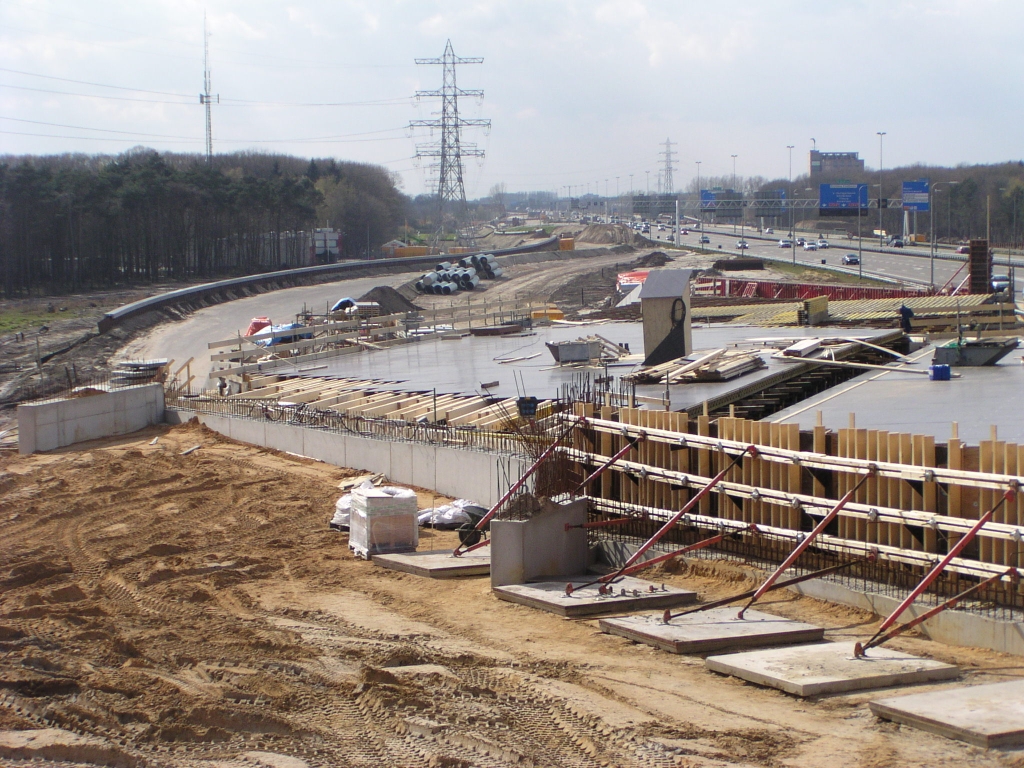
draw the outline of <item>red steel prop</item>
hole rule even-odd
[[[626,445],[611,457],[588,477],[580,483],[574,491],[574,495],[585,489],[588,484],[599,477],[610,468],[616,462],[624,456],[647,437],[642,433],[634,440],[628,440]]]
[[[868,473],[864,475],[850,491],[830,510],[807,536],[799,543],[785,560],[767,580],[758,588],[745,606],[739,611],[737,618],[742,619],[746,610],[750,608],[763,594],[770,590],[772,585],[797,559],[824,530],[846,505],[867,479],[875,474],[875,469],[869,469]]]
[[[771,587],[769,591],[780,589],[810,580],[823,577],[860,563],[869,562],[875,559],[874,554],[867,557],[828,567],[796,577],[776,582]],[[673,613],[667,608],[663,616],[663,621],[666,625],[674,618],[722,607],[751,597],[758,590],[754,589],[740,594],[701,605],[681,612]]]
[[[501,498],[474,527],[475,530],[482,530],[497,513],[500,508],[526,483],[528,479],[550,456],[577,425],[582,426],[586,424],[586,419],[582,417],[569,423],[567,427]],[[453,556],[458,557],[465,553],[489,544],[489,539],[464,549],[461,543],[453,551]]]
[[[1016,490],[1011,489],[1004,492],[1000,500],[986,513],[977,522],[950,550],[946,556],[938,563],[932,569],[912,592],[903,601],[881,625],[873,637],[865,644],[856,643],[855,648],[855,656],[863,657],[866,650],[882,642],[881,637],[897,620],[902,613],[934,582],[946,567],[977,535],[1003,504],[1016,498]]]
[[[746,532],[757,532],[757,525],[751,524],[748,528],[730,531],[724,531],[716,535],[674,551],[626,567],[622,572],[624,576],[685,554],[690,552],[699,550],[719,543],[725,539]]]
[[[713,478],[678,512],[671,518],[644,544],[633,554],[619,570],[614,573],[606,575],[574,589],[579,589],[601,583],[600,593],[605,594],[608,588],[607,584],[614,581],[622,576],[626,569],[635,563],[653,546],[670,531],[681,518],[687,513],[722,480],[735,467],[742,461],[743,457],[749,454],[753,457],[757,457],[758,451],[756,446],[750,445],[734,458],[729,464]],[[566,588],[566,594],[570,595],[574,590],[573,584],[568,584]]]
[[[879,646],[891,639],[909,630],[941,612],[954,606],[972,594],[1008,576],[1012,579],[1019,579],[1019,571],[1015,568],[1010,568],[1005,572],[991,577],[970,587],[939,605],[914,618],[910,621],[896,626],[890,629],[882,635],[878,635],[863,646],[859,643],[855,644],[855,656],[864,657],[867,649]]]

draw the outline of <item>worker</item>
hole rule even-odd
[[[900,324],[903,331],[908,334],[912,332],[911,320],[914,316],[914,313],[912,309],[907,307],[904,302],[899,309],[900,320]]]

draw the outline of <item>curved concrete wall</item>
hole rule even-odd
[[[98,324],[100,333],[108,331],[130,317],[186,301],[209,299],[221,301],[231,298],[228,294],[233,290],[294,281],[325,274],[338,273],[340,277],[361,272],[384,273],[419,266],[429,267],[437,263],[441,255],[347,262],[286,270],[223,280],[171,291],[124,305],[104,315]],[[500,256],[546,250],[554,244],[557,249],[557,238],[553,237],[520,247],[493,251],[482,251]],[[474,254],[459,254],[458,259]]]

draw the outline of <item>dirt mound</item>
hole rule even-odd
[[[357,301],[376,302],[380,305],[382,314],[393,314],[405,312],[420,311],[419,307],[392,286],[377,286],[358,298]]]
[[[656,251],[640,257],[635,261],[636,268],[643,268],[662,267],[674,260],[661,251]]]
[[[634,232],[626,227],[619,225],[592,224],[585,227],[576,237],[577,242],[604,245],[633,244]]]

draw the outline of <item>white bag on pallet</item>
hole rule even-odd
[[[417,497],[414,491],[396,487],[364,488],[354,488],[351,501],[349,546],[358,556],[366,558],[378,554],[415,551],[418,541]]]

